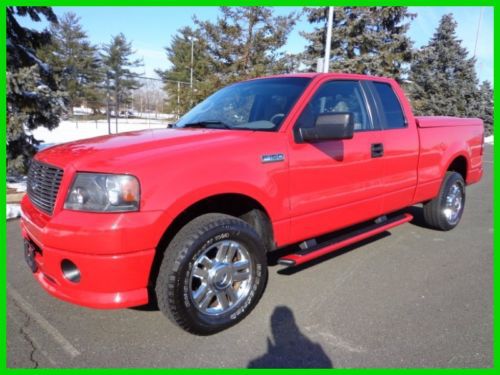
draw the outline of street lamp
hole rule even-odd
[[[330,53],[331,45],[332,30],[333,18],[333,14],[334,8],[335,7],[331,6],[328,9],[328,15],[327,32],[326,39],[325,52],[323,64],[323,72],[328,74],[329,68]]]
[[[194,36],[190,36],[189,39],[191,43],[191,55],[190,74],[190,83],[191,93],[193,89],[193,75],[194,57],[194,42],[196,38]]]
[[[108,134],[111,134],[110,112],[110,83],[111,73],[108,69],[106,72],[106,101],[107,111],[106,109],[108,128]]]

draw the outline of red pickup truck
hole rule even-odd
[[[195,107],[170,128],[138,131],[68,143],[43,150],[34,157],[28,174],[28,193],[22,203],[22,232],[25,239],[25,257],[36,279],[49,294],[70,302],[96,308],[115,308],[141,305],[156,300],[161,311],[185,330],[198,334],[215,333],[238,322],[254,308],[263,292],[267,277],[267,252],[285,248],[289,251],[278,260],[281,265],[292,267],[411,220],[406,207],[423,202],[423,215],[428,226],[440,230],[450,230],[458,224],[464,209],[466,185],[479,181],[482,175],[483,125],[481,120],[444,117],[415,117],[401,88],[391,79],[349,74],[295,74],[249,80],[223,88]]]

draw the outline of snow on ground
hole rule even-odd
[[[53,145],[72,141],[100,136],[108,134],[108,125],[106,120],[101,120],[97,121],[62,121],[57,128],[52,130],[42,127],[35,129],[32,133],[37,140],[41,141],[40,149]],[[168,121],[161,121],[165,116],[158,116],[158,119],[151,117],[150,118],[128,119],[122,118],[118,119],[118,133],[147,129],[151,129],[166,128]],[[7,181],[7,187],[15,190],[19,193],[26,192],[26,178],[8,176]],[[8,219],[20,217],[20,205],[15,203],[9,203],[6,207],[6,215]],[[111,122],[111,127],[112,133],[116,133],[116,126],[114,117]]]
[[[17,218],[21,216],[21,213],[20,204],[16,204],[8,203],[6,207],[6,218],[8,219],[12,219]]]
[[[40,149],[51,145],[100,136],[108,134],[108,125],[106,120],[99,120],[97,121],[62,121],[57,128],[50,130],[44,127],[37,128],[32,133],[36,139],[42,142]],[[120,118],[118,121],[118,133],[147,129],[151,129],[166,128],[168,122],[155,119],[128,119]],[[111,132],[116,134],[115,118],[111,119]]]
[[[27,183],[25,179],[24,181],[13,183],[7,183],[7,187],[12,189],[16,189],[17,192],[26,192],[27,188]]]
[[[492,144],[494,144],[494,139],[493,135],[489,135],[491,136],[485,137],[485,143],[490,144],[494,145]]]

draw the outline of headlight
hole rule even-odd
[[[77,173],[66,199],[64,206],[65,209],[84,211],[103,212],[113,212],[138,211],[140,199],[140,188],[139,183],[136,177],[127,175],[99,174],[95,173]]]

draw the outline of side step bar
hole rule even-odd
[[[350,245],[368,238],[392,228],[410,221],[414,218],[411,214],[406,213],[390,218],[384,218],[386,220],[376,221],[363,227],[341,235],[331,240],[317,245],[312,248],[302,250],[295,253],[284,256],[278,259],[278,264],[289,267],[297,266]]]

